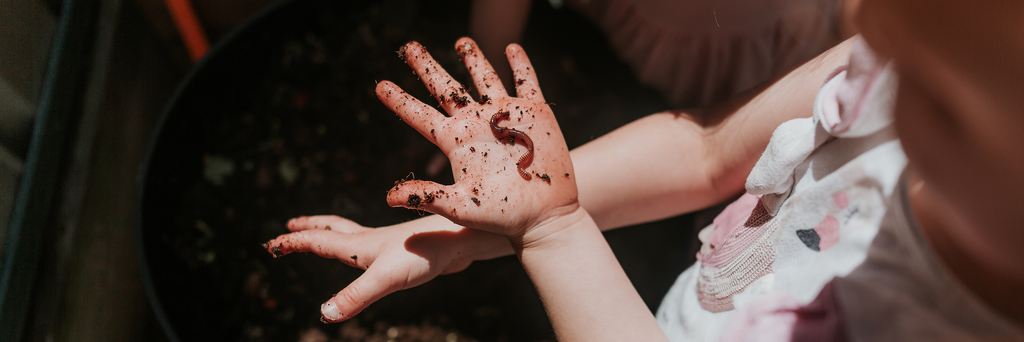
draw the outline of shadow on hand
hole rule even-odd
[[[468,227],[458,231],[437,231],[417,233],[407,238],[405,244],[406,250],[422,257],[430,263],[434,262],[440,257],[439,252],[445,250],[445,246],[451,246],[464,240],[470,232]],[[441,274],[446,274],[460,271],[469,266],[470,262],[460,265],[451,265]]]

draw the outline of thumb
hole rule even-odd
[[[403,288],[403,284],[399,284],[394,281],[389,281],[385,271],[380,267],[371,267],[362,275],[334,296],[321,305],[321,320],[326,323],[335,323],[350,319],[373,303],[387,295]]]
[[[461,194],[457,185],[449,186],[442,185],[436,182],[417,180],[409,180],[397,184],[388,192],[387,199],[388,204],[393,207],[400,207],[423,210],[450,218],[455,215],[453,212],[455,207],[462,207],[464,201],[469,200]]]

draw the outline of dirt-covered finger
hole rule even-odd
[[[440,215],[458,224],[479,219],[483,209],[491,206],[494,202],[480,194],[474,194],[472,190],[462,189],[459,184],[447,186],[433,182],[416,180],[411,180],[398,184],[388,192],[387,199],[389,205],[393,207],[402,207],[416,210],[420,210]],[[477,187],[476,192],[482,192]]]
[[[437,145],[437,136],[436,129],[442,125],[446,117],[434,108],[420,101],[390,81],[382,81],[377,84],[376,91],[378,97],[383,103],[400,117],[405,122],[414,128],[431,142]]]
[[[524,51],[518,44],[510,44],[506,49],[506,54],[513,71],[516,88],[517,97],[544,102],[544,98],[541,92],[535,71]]]
[[[491,100],[508,97],[508,94],[497,74],[482,52],[473,40],[467,37],[463,37],[456,42],[456,50],[470,74],[476,87],[480,93],[482,103],[487,103]]]
[[[334,296],[321,305],[321,320],[326,323],[336,323],[350,319],[362,311],[369,305],[389,294],[402,289],[407,284],[399,283],[382,268],[370,268],[362,275]]]
[[[264,248],[275,257],[281,257],[293,253],[313,253],[324,258],[336,259],[345,263],[350,266],[358,268],[365,269],[372,260],[368,255],[364,255],[362,260],[359,259],[359,251],[365,244],[360,243],[356,240],[337,232],[324,230],[305,230],[282,235],[264,244]]]
[[[399,50],[399,54],[414,71],[431,93],[438,101],[443,109],[451,115],[455,114],[457,109],[476,102],[469,95],[469,90],[450,76],[432,57],[423,46],[414,41],[408,43]]]
[[[292,232],[312,229],[333,231],[347,233],[356,233],[368,229],[350,220],[334,215],[320,215],[318,216],[305,216],[294,218],[288,221],[287,228]]]

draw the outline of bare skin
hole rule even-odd
[[[444,116],[432,107],[415,99],[389,81],[379,82],[376,93],[382,102],[447,154],[454,171],[455,185],[446,185],[416,180],[401,182],[388,192],[388,205],[423,210],[443,215],[458,224],[507,236],[513,239],[521,239],[530,228],[560,212],[573,210],[578,206],[574,175],[569,153],[553,113],[544,100],[531,65],[520,48],[514,45],[506,52],[517,79],[517,97],[510,97],[472,40],[462,39],[456,45],[456,50],[462,58],[482,95],[488,95],[490,102],[479,103],[470,98],[464,105],[445,99],[445,95],[467,96],[464,87],[450,77],[418,43],[412,42],[403,47],[400,53],[451,116]],[[491,117],[500,112],[509,114],[510,124],[503,129],[514,137],[533,136],[531,145],[508,144],[492,132]],[[539,174],[570,174],[553,182],[533,181],[521,177],[517,163],[522,155],[533,155],[528,171]],[[413,201],[417,196],[423,199],[433,197],[432,201]]]
[[[793,118],[810,116],[813,100],[821,81],[832,70],[846,61],[851,43],[847,42],[809,62],[782,78],[724,105],[709,109],[701,115],[690,115],[684,111],[658,113],[636,121],[571,152],[573,167],[576,171],[580,205],[591,214],[602,231],[690,212],[726,200],[742,191],[745,178],[767,144],[776,125]],[[278,253],[309,252],[363,269],[373,265],[363,275],[324,304],[339,309],[339,320],[348,319],[385,295],[421,284],[441,274],[462,270],[475,260],[484,260],[516,253],[506,236],[465,228],[440,216],[430,216],[397,225],[372,229],[336,216],[299,217],[287,223],[292,234],[282,235],[267,245],[280,247]],[[521,144],[506,153],[505,172],[515,166],[512,158],[525,152]],[[550,173],[554,184],[569,176]],[[522,185],[522,177],[514,177],[508,180]],[[483,79],[487,75],[473,74],[474,80]],[[461,168],[453,168],[458,180]],[[696,120],[699,117],[713,117],[708,121]],[[351,260],[351,255],[358,255],[358,261]],[[323,230],[328,224],[333,230]]]
[[[631,285],[594,222],[578,202],[574,173],[568,150],[553,114],[545,102],[528,59],[518,45],[511,45],[505,50],[516,77],[517,97],[509,97],[472,40],[464,38],[457,42],[456,49],[469,70],[477,87],[490,100],[480,104],[467,97],[465,88],[452,79],[418,43],[410,42],[399,53],[419,76],[450,116],[445,116],[386,81],[377,84],[377,93],[382,102],[446,153],[455,171],[455,184],[447,185],[415,180],[399,182],[387,195],[389,205],[429,211],[443,216],[454,223],[503,236],[516,252],[542,299],[557,335],[564,340],[582,340],[638,338],[645,340],[665,340],[652,315]],[[333,246],[324,247],[304,238],[315,234],[308,230],[280,237],[268,243],[268,250],[276,255],[311,249],[318,254],[342,260],[356,267],[362,262],[375,263],[376,257],[346,257]],[[349,319],[366,305],[345,306],[354,302],[351,290],[344,290],[321,307],[322,320],[330,323]],[[544,181],[524,179],[514,157],[525,152],[533,158],[529,166]],[[524,151],[519,145],[503,143],[508,137],[529,139],[524,132],[538,132]],[[418,256],[415,240],[424,240],[417,234],[406,238],[405,248]],[[474,234],[471,228],[439,235],[453,240],[464,234]],[[495,128],[495,117],[512,121],[511,126]],[[344,223],[343,229],[355,232],[363,228]],[[555,180],[546,177],[548,173],[565,175]],[[366,286],[393,287],[369,282]],[[616,312],[622,316],[607,315],[603,312]],[[480,113],[507,113],[488,116]],[[371,273],[381,268],[374,264]],[[459,270],[466,265],[458,265],[452,270]],[[591,324],[598,328],[581,329]],[[444,241],[430,241],[435,246]],[[414,281],[402,285],[415,286]]]
[[[579,204],[569,152],[553,114],[545,102],[529,60],[518,45],[509,45],[506,52],[515,76],[517,97],[509,97],[495,77],[494,71],[471,39],[463,38],[456,43],[456,49],[481,92],[490,100],[480,104],[461,96],[459,101],[445,101],[442,94],[464,96],[465,89],[447,75],[418,43],[408,43],[400,52],[451,116],[445,117],[386,81],[377,85],[378,97],[404,120],[441,148],[449,158],[456,173],[455,184],[448,186],[426,181],[407,181],[397,184],[388,194],[388,204],[436,213],[460,225],[505,236],[518,256],[540,295],[557,336],[565,340],[619,340],[636,337],[647,341],[667,340],[618,263],[593,220]],[[520,174],[525,174],[523,162],[533,159],[529,166],[543,181],[523,178],[511,171],[513,151],[518,145],[502,143],[507,137],[528,141],[526,155],[513,164]],[[326,322],[340,320],[333,307],[321,311]],[[512,126],[496,127],[495,118],[510,119]],[[548,173],[566,175],[553,182]],[[495,113],[489,122],[481,113]],[[532,140],[523,132],[537,132]],[[617,312],[614,317],[603,312]]]

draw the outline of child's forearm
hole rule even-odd
[[[572,151],[571,155],[576,172],[580,204],[588,211],[601,229],[606,230],[669,217],[701,209],[729,199],[743,191],[746,178],[767,145],[776,127],[789,119],[811,116],[815,95],[830,71],[848,60],[851,38],[775,81],[719,106],[700,110],[703,121],[685,112],[668,112],[651,115],[629,124]]]
[[[593,220],[581,207],[571,213],[545,223],[523,237],[528,242],[515,248],[524,268],[536,287],[557,336],[560,341],[658,341],[667,340],[652,314],[631,284]],[[544,237],[536,240],[529,240],[532,233]]]

